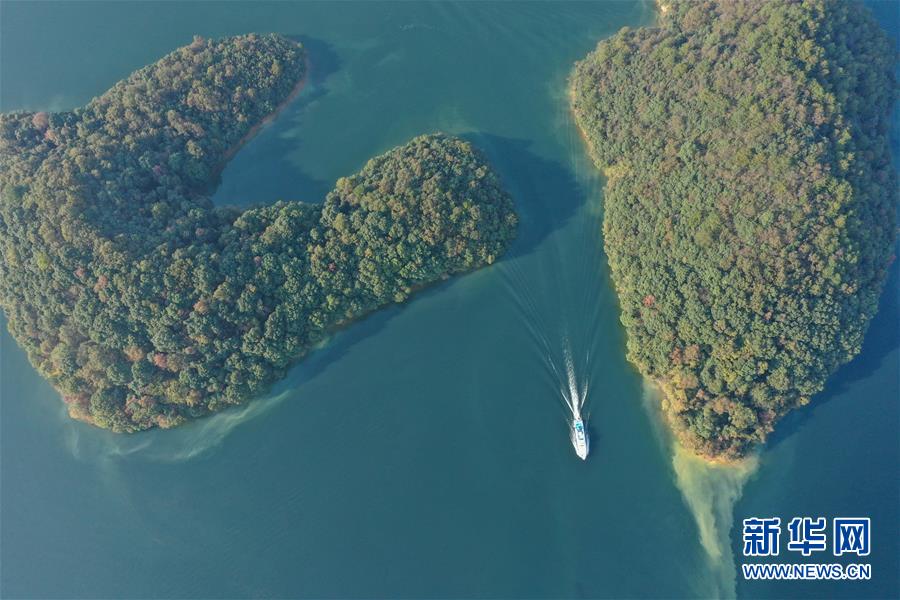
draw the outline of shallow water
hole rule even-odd
[[[277,31],[300,38],[309,48],[313,79],[298,99],[246,146],[225,169],[216,202],[242,205],[284,199],[320,201],[336,179],[360,168],[368,158],[421,133],[440,130],[465,136],[486,152],[515,199],[523,223],[510,255],[491,267],[423,291],[402,307],[379,312],[338,334],[301,363],[263,399],[176,430],[118,436],[69,420],[57,395],[33,370],[3,328],[0,367],[0,591],[4,597],[360,597],[574,597],[805,596],[897,597],[899,497],[897,267],[862,355],[838,373],[814,404],[784,423],[754,472],[732,488],[691,478],[643,405],[642,378],[624,361],[624,339],[599,235],[603,189],[568,115],[564,87],[571,63],[619,28],[653,22],[651,2],[388,4],[3,2],[0,7],[0,110],[59,110],[80,105],[135,69],[200,35]],[[872,582],[748,585],[735,579],[731,556],[740,556],[739,532],[729,531],[728,519],[798,515],[873,517]],[[562,394],[570,388],[566,353],[570,349],[577,390],[587,386],[584,410],[591,430],[591,458],[583,464],[570,447]],[[890,2],[875,5],[886,28],[898,31]]]

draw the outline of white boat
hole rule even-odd
[[[586,460],[589,450],[589,444],[588,435],[583,421],[580,416],[576,414],[574,417],[572,424],[572,442],[575,448],[576,453],[582,460]]]

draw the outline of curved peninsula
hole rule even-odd
[[[245,139],[299,88],[307,71],[303,47],[281,36],[252,34],[215,41],[199,39],[128,77],[82,108],[62,113],[19,113],[0,115],[0,304],[8,317],[10,330],[36,368],[62,393],[73,417],[120,432],[171,426],[244,401],[262,391],[330,330],[389,303],[401,302],[418,287],[491,263],[513,239],[517,222],[511,200],[482,156],[464,141],[443,135],[422,136],[369,161],[359,173],[339,180],[322,203],[281,202],[245,210],[213,206],[209,197],[223,165]]]
[[[834,370],[857,354],[877,305],[894,245],[897,184],[886,135],[896,88],[893,76],[896,51],[865,9],[856,3],[833,0],[797,2],[745,2],[740,0],[666,1],[657,27],[620,31],[577,64],[571,78],[571,106],[594,161],[606,176],[604,236],[612,276],[620,301],[629,359],[664,389],[663,410],[681,444],[710,459],[736,459],[764,440],[779,419],[820,391]]]

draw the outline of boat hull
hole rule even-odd
[[[576,452],[576,455],[583,460],[586,460],[589,452],[589,440],[586,428],[581,418],[575,418],[572,423],[572,442]]]

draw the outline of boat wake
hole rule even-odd
[[[545,180],[537,176],[519,189],[510,189],[513,194],[526,199],[526,206],[521,215],[522,236],[541,236],[537,232],[551,224],[556,224],[544,233],[546,239],[539,239],[541,251],[502,261],[500,265],[509,290],[509,296],[521,318],[524,330],[530,335],[536,359],[540,362],[547,380],[549,395],[556,395],[565,414],[565,421],[573,446],[580,457],[585,458],[588,452],[588,379],[594,371],[591,364],[591,352],[600,346],[603,317],[612,313],[605,308],[615,308],[608,290],[598,224],[602,181],[594,168],[579,168],[587,159],[580,139],[570,120],[567,102],[561,101],[559,117],[570,126],[565,128],[574,134],[565,140],[572,163],[572,179],[569,183],[573,216],[560,217],[558,201],[550,205],[539,191]]]
[[[567,338],[564,348],[566,371],[565,385],[561,386],[560,393],[563,401],[570,411],[572,416],[571,425],[571,440],[576,453],[582,460],[586,460],[589,450],[589,438],[582,412],[587,397],[588,387],[587,380],[579,387],[572,358],[571,347]]]

